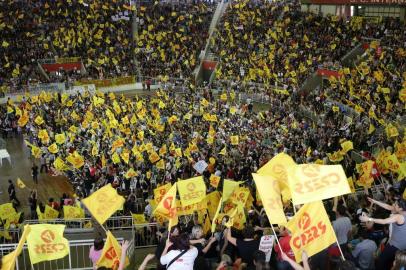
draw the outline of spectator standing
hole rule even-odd
[[[8,180],[9,183],[8,192],[10,200],[14,205],[14,202],[17,207],[20,206],[21,203],[20,202],[17,198],[16,195],[15,187],[13,183],[12,184],[12,180]]]

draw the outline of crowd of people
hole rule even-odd
[[[170,87],[142,97],[130,97],[113,93],[83,92],[70,95],[45,93],[22,97],[21,102],[14,103],[10,100],[0,110],[0,126],[3,137],[22,135],[31,154],[33,181],[40,190],[43,173],[65,175],[74,187],[75,195],[69,194],[40,203],[35,189],[25,201],[19,198],[14,182],[9,180],[8,196],[17,211],[26,200],[30,209],[30,219],[35,219],[49,207],[63,215],[64,206],[80,205],[80,201],[108,183],[127,199],[118,215],[142,214],[147,222],[159,222],[161,227],[153,235],[156,252],[147,256],[140,269],[155,258],[158,269],[353,269],[400,269],[406,267],[406,215],[405,174],[406,140],[399,123],[404,111],[405,67],[405,34],[397,20],[387,19],[378,24],[355,20],[348,22],[335,16],[325,17],[300,11],[298,4],[283,5],[269,2],[244,1],[231,4],[213,41],[212,50],[222,58],[216,77],[234,82],[214,89],[185,84],[181,94]],[[22,1],[4,1],[0,25],[4,29],[6,43],[0,48],[4,69],[0,70],[1,83],[20,85],[37,78],[33,59],[55,57],[81,56],[90,77],[110,77],[133,74],[136,60],[145,75],[189,78],[198,63],[198,53],[204,45],[213,8],[209,3],[185,5],[150,4],[137,8],[137,44],[133,43],[131,23],[134,10],[119,1],[109,2],[97,1],[87,4],[82,1],[31,2],[25,7],[33,12],[21,13]],[[341,164],[345,172],[363,192],[325,201],[325,206],[333,226],[340,249],[334,245],[309,258],[305,251],[302,256],[303,265],[296,263],[290,244],[291,232],[283,226],[273,228],[278,236],[270,259],[259,248],[261,236],[273,234],[270,223],[258,199],[252,175],[274,156],[281,152],[289,154],[296,163]],[[227,229],[226,220],[216,225],[214,234],[209,231],[210,216],[195,213],[189,217],[179,217],[180,223],[169,230],[153,213],[155,188],[199,175],[203,175],[208,193],[222,191],[224,179],[244,180],[243,186],[249,189],[252,201],[246,204],[244,227]],[[340,76],[330,78],[321,88],[309,93],[299,91],[300,85],[321,64],[337,65]],[[372,41],[362,59],[352,68],[345,68],[336,62],[365,37],[382,38],[380,42]],[[258,111],[252,101],[241,100],[240,95],[247,90],[265,93],[268,110]],[[358,165],[365,161],[373,161],[374,169],[369,183],[362,182],[363,171]],[[100,256],[104,240],[97,238],[89,256],[94,264]],[[292,217],[296,210],[289,201],[284,201],[285,214]],[[402,168],[395,170],[386,163],[390,156],[394,156]],[[275,91],[269,85],[287,85],[288,94]],[[201,161],[207,162],[207,168],[200,174],[194,166]],[[239,82],[262,82],[262,89],[255,85],[248,89]],[[342,151],[344,142],[351,142],[353,149]],[[34,41],[28,45],[23,41],[29,36]],[[379,132],[378,125],[387,128],[385,133]],[[220,182],[213,184],[213,176],[218,177]],[[340,250],[346,260],[340,260]],[[18,222],[29,216],[23,214]],[[307,117],[309,111],[316,117]]]
[[[335,16],[327,16],[301,11],[300,2],[293,2],[289,4],[279,2],[257,1],[233,2],[223,17],[218,30],[212,41],[212,50],[220,59],[220,68],[216,73],[218,79],[235,80],[243,82],[257,82],[280,86],[285,85],[289,86],[289,90],[298,89],[307,78],[321,65],[326,65],[331,68],[337,65],[341,58],[365,38],[381,38],[393,29],[401,29],[399,21],[390,18],[379,24],[363,20],[348,20]]]

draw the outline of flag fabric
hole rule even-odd
[[[287,224],[286,227],[290,230],[291,234],[290,246],[295,256],[296,262],[302,262],[302,252],[306,251],[309,257],[310,257],[336,242],[336,236],[325,209],[322,201],[315,201],[304,205]]]
[[[329,165],[307,164],[302,164],[290,168],[288,172],[288,178],[293,204],[296,205],[330,198],[350,193],[351,191],[344,171],[341,165]]]
[[[209,179],[210,181],[210,185],[216,188],[217,188],[218,185],[220,181],[221,177],[219,176],[217,176],[213,174],[212,173]]]
[[[346,141],[342,143],[341,142],[341,146],[344,153],[346,153],[351,150],[353,150],[353,142],[351,141]]]
[[[219,202],[221,197],[219,192],[218,191],[214,191],[208,194],[207,194],[205,199],[206,201],[206,205],[207,209],[210,219],[213,219],[215,215],[217,209],[218,203]]]
[[[19,188],[24,189],[26,186],[24,182],[19,178],[18,177],[16,183]]]
[[[352,177],[351,177],[347,178],[350,188],[351,192],[351,193],[355,193],[355,188],[354,183]]]
[[[42,261],[49,261],[59,259],[64,257],[69,254],[69,243],[67,239],[63,237],[63,233],[66,225],[39,224],[35,225],[30,225],[31,230],[27,238],[27,244],[31,263],[35,264]]]
[[[165,194],[169,191],[171,187],[171,183],[167,183],[167,184],[160,186],[154,189],[154,200],[157,205],[160,201],[161,201]]]
[[[273,177],[269,175],[265,175],[257,174],[253,173],[252,175],[262,202],[264,208],[270,223],[271,224],[285,224],[287,221],[284,213],[283,206],[281,199],[280,187],[277,180]]]
[[[227,201],[228,199],[232,194],[235,188],[239,186],[243,181],[235,181],[227,179],[225,179],[223,185],[223,192],[222,197],[224,201]]]
[[[143,214],[135,214],[131,213],[134,223],[135,224],[142,224],[147,223],[146,218],[145,220],[145,215]]]
[[[197,203],[204,199],[206,195],[206,186],[205,184],[202,176],[198,176],[200,177],[196,177],[185,180],[182,180],[177,182],[178,186],[180,199],[182,204],[182,206],[186,206]]]
[[[3,220],[9,219],[10,218],[16,214],[16,212],[13,206],[12,207],[12,203],[5,203],[0,205],[0,218]]]
[[[291,193],[289,188],[288,181],[287,171],[291,169],[289,168],[296,165],[296,164],[292,158],[288,155],[284,153],[279,153],[258,170],[257,173],[263,175],[270,175],[278,181],[283,201],[287,201],[291,199]]]
[[[45,209],[43,214],[42,215],[41,219],[47,220],[54,219],[58,218],[59,214],[59,212],[51,207],[47,205],[45,205]]]
[[[101,225],[113,214],[119,209],[121,209],[125,201],[125,200],[122,196],[118,195],[117,191],[109,184],[108,184],[95,192],[88,197],[82,200],[83,203],[87,208],[90,212]]]
[[[73,154],[69,154],[66,160],[73,165],[76,169],[80,169],[84,164],[84,159],[80,154],[75,151]]]
[[[1,270],[14,270],[15,268],[16,260],[21,253],[25,242],[31,230],[31,229],[30,225],[25,225],[24,228],[23,233],[21,236],[18,244],[14,251],[2,257],[2,266]]]
[[[83,218],[85,217],[85,214],[83,209],[79,207],[66,205],[64,207],[63,205],[64,219],[67,220]]]
[[[248,188],[242,187],[236,187],[233,192],[230,196],[229,200],[233,203],[239,206],[244,206],[246,203],[250,194],[250,190]]]
[[[211,231],[213,234],[215,231],[216,225],[216,221],[219,215],[219,214],[221,207],[223,199],[222,197],[219,202],[214,216],[212,220]]]
[[[164,196],[155,209],[153,213],[154,215],[157,214],[164,217],[169,220],[169,229],[173,226],[177,225],[178,221],[177,213],[176,208],[176,199],[177,187],[177,183],[175,183]]]
[[[101,255],[99,259],[96,263],[97,267],[105,267],[111,269],[117,269],[120,263],[120,260],[122,251],[121,247],[116,239],[113,234],[109,231],[108,230],[106,241],[102,250],[102,251]],[[125,265],[128,266],[129,262],[128,258],[126,256],[126,260]]]

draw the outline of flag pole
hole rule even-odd
[[[338,242],[337,236],[336,239],[337,246],[340,252],[341,256],[344,262],[345,261],[346,261],[345,257],[344,256],[339,243]]]

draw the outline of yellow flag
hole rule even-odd
[[[404,172],[402,173],[403,168],[402,168],[400,163],[395,154],[393,154],[389,156],[385,159],[385,164],[387,168],[391,171],[401,174],[405,173]]]
[[[217,187],[219,183],[221,178],[219,177],[221,176],[217,176],[213,174],[211,174],[209,181],[210,179],[210,185],[216,188],[217,188]]]
[[[185,180],[178,181],[178,186],[180,198],[182,205],[182,206],[186,206],[197,203],[204,199],[206,195],[206,186],[201,175],[200,177],[196,177]]]
[[[102,224],[113,214],[119,209],[121,209],[123,205],[125,200],[122,196],[118,195],[116,190],[109,184],[108,184],[95,192],[88,197],[82,200],[83,203],[99,223]]]
[[[239,137],[237,136],[230,136],[230,140],[232,145],[238,145],[239,143]]]
[[[227,101],[227,94],[225,93],[221,95],[220,98],[222,101]]]
[[[68,167],[60,157],[57,157],[54,162],[53,164],[55,168],[59,171],[63,171],[68,169]]]
[[[351,150],[353,150],[353,142],[351,141],[346,141],[342,143],[341,144],[342,150],[346,153]]]
[[[176,208],[176,201],[177,183],[175,183],[163,197],[155,209],[154,214],[155,215],[156,214],[164,217],[169,220],[169,229],[173,226],[175,226],[178,222],[178,220]]]
[[[56,143],[60,145],[65,143],[66,139],[65,135],[66,134],[63,133],[55,135],[55,139]]]
[[[69,254],[69,244],[68,240],[63,237],[63,233],[66,225],[38,224],[36,225],[31,225],[31,230],[27,238],[27,244],[31,263],[35,264],[42,261],[49,261],[59,259],[64,257]]]
[[[217,209],[218,203],[220,200],[221,195],[220,194],[217,190],[206,195],[205,202],[206,200],[206,205],[210,219],[213,219],[216,211]]]
[[[138,175],[139,174],[135,171],[133,170],[135,169],[131,168],[125,173],[124,177],[127,179],[129,179]]]
[[[351,193],[355,193],[355,188],[354,183],[352,177],[348,177],[350,178],[347,178],[351,191]]]
[[[390,123],[390,124],[387,125],[385,129],[386,133],[388,138],[396,137],[400,134],[399,133],[396,127]]]
[[[27,124],[29,120],[29,116],[27,112],[23,112],[25,113],[21,115],[18,121],[18,125],[21,127],[23,127]]]
[[[213,234],[215,231],[216,225],[216,221],[218,217],[221,207],[223,199],[222,197],[219,202],[214,216],[212,220],[211,231]]]
[[[288,179],[287,172],[291,166],[295,166],[296,164],[292,158],[288,155],[284,153],[279,153],[258,170],[257,173],[263,175],[270,175],[274,177],[278,181],[282,196],[283,201],[285,202],[291,199],[291,194],[288,183]]]
[[[41,116],[37,116],[34,121],[37,125],[41,125],[45,122],[44,121]]]
[[[165,161],[162,159],[156,163],[156,167],[159,169],[164,170],[165,168]]]
[[[281,199],[280,187],[278,182],[273,176],[269,175],[265,175],[257,174],[253,173],[252,175],[262,202],[264,208],[270,223],[271,224],[285,224],[287,221],[285,216]]]
[[[222,197],[224,201],[227,201],[228,199],[232,194],[235,188],[239,186],[243,181],[237,181],[237,182],[232,180],[226,179],[224,179],[223,186],[223,192]]]
[[[45,205],[45,210],[43,214],[42,215],[42,219],[49,220],[58,218],[59,214],[59,212],[51,207],[47,205]]]
[[[225,147],[218,153],[221,155],[225,156],[227,153],[226,147]]]
[[[150,163],[154,163],[157,162],[160,158],[159,156],[155,151],[153,152],[149,155],[149,160],[152,162]]]
[[[250,194],[250,190],[248,188],[242,187],[236,187],[233,192],[230,196],[229,201],[238,206],[244,206],[246,203]]]
[[[340,150],[338,151],[336,151],[332,153],[327,153],[327,155],[330,161],[333,162],[339,162],[343,160],[344,158],[344,153],[345,155],[344,151]]]
[[[298,263],[302,261],[302,252],[306,251],[309,257],[328,247],[332,244],[336,242],[336,237],[333,229],[323,204],[320,200],[314,202],[305,204],[287,224],[286,227],[290,230],[291,234],[290,246],[295,256],[295,258]]]
[[[101,255],[99,259],[96,263],[97,267],[104,267],[112,269],[117,269],[120,263],[121,254],[122,252],[121,247],[114,236],[113,235],[110,231],[108,231],[106,241],[103,248]],[[128,258],[126,258],[125,266],[128,266],[129,262]]]
[[[30,225],[26,225],[25,224],[23,233],[21,236],[18,244],[14,251],[2,257],[2,266],[1,270],[14,270],[15,266],[16,260],[21,253],[25,242],[31,230],[31,229]]]
[[[143,214],[132,214],[134,213],[131,214],[134,222],[134,224],[143,224],[147,223],[146,218],[145,220],[145,215]]]
[[[54,154],[58,153],[59,150],[57,145],[58,144],[54,143],[48,147],[49,152]]]
[[[114,153],[111,158],[112,158],[113,163],[115,164],[119,164],[121,162],[120,157],[115,151]]]
[[[11,217],[16,214],[16,212],[12,205],[12,203],[5,203],[0,205],[0,218],[3,220],[5,220]]]
[[[18,177],[16,183],[18,187],[22,189],[26,187],[26,186],[23,181],[19,178]]]
[[[85,214],[83,209],[79,207],[66,205],[64,207],[63,205],[64,219],[66,220],[70,220],[74,219],[85,218]]]
[[[167,184],[160,186],[154,189],[154,200],[157,205],[160,201],[161,201],[165,194],[169,191],[171,187],[171,183],[167,183]]]
[[[351,191],[344,171],[341,165],[329,165],[307,164],[301,164],[303,165],[292,166],[288,172],[288,177],[290,189],[292,196],[292,200],[294,205],[330,198],[350,193]]]

